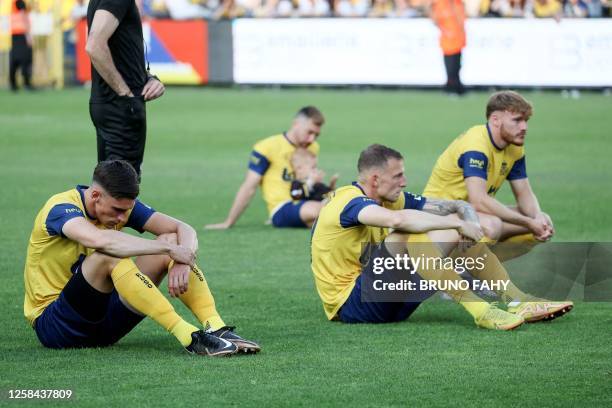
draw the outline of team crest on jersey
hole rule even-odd
[[[508,165],[506,161],[502,162],[500,170],[500,175],[504,176],[505,175],[508,173]]]
[[[294,180],[294,176],[293,172],[289,171],[289,169],[285,168],[283,170],[282,179],[285,181],[292,181]]]

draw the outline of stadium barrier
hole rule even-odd
[[[233,29],[234,55],[234,80],[238,83],[322,84],[337,85],[352,84],[438,86],[446,81],[442,57],[438,42],[439,31],[429,19],[383,19],[340,20],[326,19],[292,20],[243,20],[235,21]],[[562,20],[559,24],[551,19],[534,20],[472,19],[466,22],[467,44],[463,54],[462,80],[468,86],[519,86],[538,87],[557,86],[580,87],[606,87],[612,85],[612,24],[605,20]]]
[[[203,20],[182,21],[168,20],[150,20],[143,23],[143,33],[146,46],[147,58],[150,64],[151,72],[155,74],[166,84],[196,85],[206,84],[209,80],[208,49],[209,44],[208,33],[208,22]],[[76,79],[81,82],[86,82],[91,79],[90,62],[85,49],[87,28],[86,21],[82,19],[77,26],[76,65]]]
[[[318,85],[441,86],[445,81],[444,66],[438,42],[438,29],[427,19],[238,19],[219,22],[154,20],[145,24],[145,36],[151,68],[166,84],[201,84],[212,83]],[[612,86],[612,25],[606,20],[555,20],[471,19],[466,22],[468,44],[463,54],[462,80],[469,86],[570,87],[587,87],[599,88]],[[88,80],[89,61],[84,51],[85,25],[81,24],[78,62],[79,80]]]

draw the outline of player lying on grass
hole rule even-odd
[[[256,343],[242,338],[223,322],[216,309],[214,300],[202,272],[194,263],[198,247],[197,235],[193,228],[138,201],[139,185],[137,173],[128,162],[120,160],[99,162],[95,169],[91,186],[80,186],[51,197],[37,215],[30,238],[24,274],[25,284],[24,312],[43,346],[53,348],[101,347],[114,344],[134,328],[147,315],[172,334],[188,352],[204,355],[221,356],[242,352],[256,352],[261,349]],[[178,298],[188,307],[203,326],[203,330],[183,320],[157,287],[167,273],[170,296]],[[140,238],[121,232],[123,227],[129,227],[141,233],[147,231],[156,236],[154,240]]]
[[[233,203],[226,218],[222,223],[205,225],[205,229],[226,229],[232,227],[247,207],[260,184],[263,197],[267,205],[270,219],[275,227],[310,227],[320,211],[321,203],[317,201],[304,199],[297,201],[293,201],[290,195],[290,187],[294,176],[290,163],[290,159],[294,151],[298,148],[304,148],[316,155],[319,151],[319,146],[316,141],[324,123],[324,118],[322,114],[316,107],[308,106],[298,110],[291,127],[287,132],[266,138],[256,143],[251,154],[246,176],[236,195]]]
[[[327,197],[329,193],[335,189],[338,175],[333,175],[330,179],[329,186],[323,183],[325,173],[317,167],[317,156],[305,148],[297,148],[290,159],[295,178],[291,184],[291,195],[292,199],[297,201],[305,199],[317,201],[321,201]]]
[[[510,282],[505,269],[485,244],[468,245],[484,238],[475,210],[467,202],[430,199],[403,192],[406,182],[402,157],[399,152],[381,145],[371,145],[361,153],[358,164],[359,175],[358,182],[335,190],[323,208],[314,226],[311,245],[312,265],[316,286],[328,319],[352,323],[379,323],[406,320],[421,303],[412,301],[398,302],[362,302],[361,296],[364,276],[373,274],[372,261],[362,266],[362,244],[370,247],[369,259],[407,254],[416,257],[422,256],[434,258],[459,256],[484,259],[484,268],[480,271],[470,270],[476,279],[508,282],[506,288],[498,294],[509,305],[506,312],[484,301],[469,290],[451,290],[446,292],[472,315],[477,325],[489,329],[508,330],[520,326],[524,321],[531,322],[550,319],[563,315],[573,307],[572,302],[553,302],[535,299],[525,294]],[[418,277],[425,280],[455,282],[464,280],[455,270],[433,268],[417,268]],[[463,248],[456,248],[460,242]]]
[[[486,112],[487,124],[474,126],[455,139],[437,160],[423,194],[428,197],[468,201],[477,211],[485,234],[489,240],[516,244],[492,249],[506,259],[525,253],[539,242],[548,241],[555,234],[551,218],[541,210],[537,198],[531,188],[526,170],[524,144],[527,131],[527,122],[532,114],[532,105],[517,93],[512,91],[501,91],[492,95],[487,103]],[[505,180],[509,182],[516,200],[516,207],[506,206],[496,199],[495,195]]]

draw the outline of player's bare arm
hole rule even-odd
[[[517,208],[519,212],[532,218],[537,222],[547,226],[549,235],[541,238],[550,239],[554,233],[554,228],[552,220],[548,214],[542,212],[537,198],[530,185],[528,178],[509,181],[517,203]]]
[[[456,214],[464,221],[480,225],[480,222],[477,214],[473,207],[468,203],[462,200],[448,200],[432,198],[428,198],[422,210],[422,211],[443,216],[452,214]],[[462,235],[460,243],[460,249],[466,249],[473,245],[474,241]]]
[[[221,223],[205,225],[205,229],[227,229],[233,226],[238,219],[247,207],[255,194],[262,178],[262,176],[253,170],[248,170],[244,181],[238,190],[231,208],[225,221]]]
[[[391,210],[375,205],[371,205],[362,209],[357,216],[361,224],[378,227],[392,228],[399,231],[411,233],[423,233],[434,230],[454,229],[458,231],[460,235],[464,236],[474,241],[479,241],[484,236],[480,226],[476,223],[462,220],[456,217],[442,216],[416,210],[401,210],[397,211]]]
[[[457,214],[462,219],[469,222],[479,223],[478,215],[473,207],[468,203],[462,200],[446,200],[428,197],[422,211],[437,215],[445,216],[451,214]]]
[[[194,263],[196,254],[193,250],[185,246],[177,245],[161,240],[151,240],[133,236],[127,234],[116,230],[102,230],[95,227],[84,218],[78,217],[70,220],[65,223],[62,229],[62,233],[68,238],[77,242],[88,248],[94,249],[108,255],[119,258],[125,258],[142,255],[168,255],[177,262],[192,265]]]
[[[177,242],[179,246],[187,247],[196,255],[198,250],[198,240],[196,231],[189,225],[179,220],[159,212],[155,212],[149,219],[143,229],[157,236],[164,234],[176,234]],[[176,261],[168,273],[168,287],[169,293],[172,297],[176,297],[186,292],[188,288],[189,275],[191,272],[191,265]]]
[[[91,59],[91,63],[109,86],[120,96],[133,96],[133,94],[114,64],[110,50],[108,46],[108,41],[119,25],[119,22],[113,14],[105,10],[97,10],[94,15],[86,45],[86,51]]]
[[[494,198],[488,195],[486,181],[479,177],[466,177],[465,182],[468,194],[468,199],[471,205],[479,212],[493,215],[498,217],[504,222],[525,227],[537,237],[541,237],[547,235],[547,230],[546,226],[532,218],[511,209],[504,205]]]

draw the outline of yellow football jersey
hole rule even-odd
[[[285,134],[279,134],[262,140],[255,144],[252,151],[248,168],[262,175],[261,185],[263,197],[266,203],[270,215],[272,215],[274,210],[281,204],[292,200],[290,192],[291,183],[294,179],[294,173],[291,166],[290,159],[296,148],[287,138]],[[308,147],[309,152],[310,151],[317,156],[319,152],[319,145],[315,142]]]
[[[314,276],[316,288],[321,299],[328,319],[332,319],[349,296],[362,269],[361,255],[363,249],[370,244],[382,242],[388,234],[388,229],[363,225],[358,220],[358,214],[365,207],[372,205],[381,205],[391,210],[412,209],[421,210],[427,199],[423,197],[404,192],[396,202],[392,203],[386,202],[382,204],[368,197],[356,182],[351,185],[342,187],[332,192],[329,200],[322,209],[312,231],[311,248],[311,266]]]
[[[493,197],[506,179],[513,180],[527,177],[526,170],[524,146],[509,145],[503,149],[499,149],[494,143],[487,125],[479,125],[471,128],[463,134],[456,138],[438,159],[423,193],[425,196],[456,200],[468,200],[464,178],[476,176],[487,180],[487,193]]]
[[[83,217],[99,229],[106,228],[87,213],[84,203],[84,192],[88,186],[77,186],[76,188],[55,195],[50,198],[39,212],[35,220],[28,247],[24,273],[25,288],[24,315],[31,325],[37,317],[41,315],[45,308],[56,299],[72,275],[88,254],[92,254],[93,250],[65,237],[62,232],[63,225],[69,220],[76,217]],[[155,211],[137,200],[135,206],[129,213],[125,225],[116,225],[115,230],[119,230],[124,226],[130,227],[143,233],[143,226]]]

